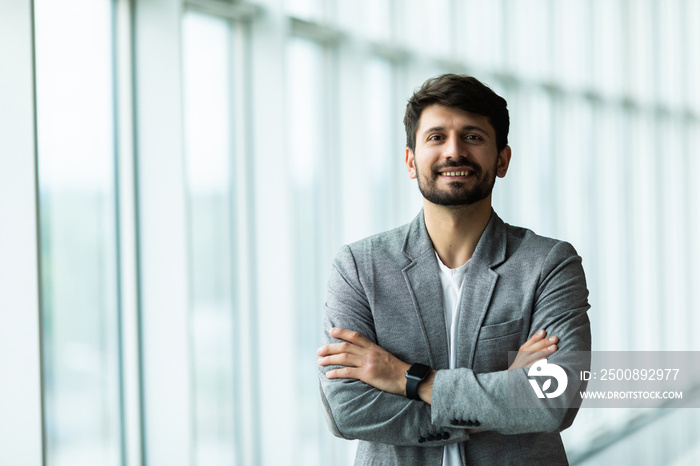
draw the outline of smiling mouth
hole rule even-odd
[[[466,170],[462,171],[454,171],[444,172],[440,173],[441,176],[448,177],[460,177],[472,175],[475,172],[471,171]]]

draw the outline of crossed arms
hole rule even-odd
[[[381,391],[405,397],[406,373],[410,366],[376,344],[372,343],[358,332],[340,328],[330,328],[330,336],[343,341],[322,346],[317,351],[319,366],[337,365],[341,367],[325,372],[328,379],[357,379]],[[542,328],[520,347],[517,355],[509,370],[529,367],[536,361],[547,357],[556,351],[558,338],[554,336],[546,337],[546,331]],[[418,394],[425,403],[432,404],[432,387],[437,371],[433,369],[431,373],[418,387]]]
[[[568,409],[571,400],[562,395],[559,405],[543,405],[525,409],[508,408],[508,376],[515,376],[519,387],[530,390],[525,367],[544,357],[563,366],[572,375],[578,368],[566,363],[566,351],[590,351],[590,333],[587,315],[587,293],[579,258],[569,245],[560,249],[550,263],[543,266],[542,282],[530,322],[530,328],[548,330],[533,334],[521,347],[516,359],[507,370],[479,374],[468,368],[435,370],[419,387],[420,401],[405,398],[405,372],[409,366],[410,354],[393,353],[379,346],[373,312],[360,280],[355,259],[347,247],[335,261],[329,285],[323,345],[318,351],[319,359],[321,394],[331,430],[339,437],[396,445],[419,446],[435,446],[468,440],[472,426],[455,425],[454,419],[480,419],[479,430],[492,430],[506,434],[563,430],[572,422],[577,409]],[[439,439],[428,443],[421,441],[427,437]],[[402,322],[396,322],[399,333]]]

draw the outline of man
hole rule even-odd
[[[355,464],[408,465],[567,464],[559,432],[571,424],[576,413],[576,383],[569,383],[570,390],[557,399],[537,399],[529,382],[527,367],[546,357],[572,375],[583,367],[566,356],[575,351],[590,351],[587,291],[580,257],[568,243],[538,236],[531,231],[505,224],[490,207],[495,179],[506,175],[512,154],[507,142],[509,119],[505,100],[474,78],[449,74],[430,79],[409,99],[404,120],[407,142],[405,161],[410,178],[417,179],[424,207],[412,223],[341,248],[333,264],[325,310],[323,345],[318,351],[321,393],[330,429],[339,437],[360,440]],[[514,395],[535,397],[527,409],[508,405]],[[508,351],[520,352],[509,366]]]

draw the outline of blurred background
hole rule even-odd
[[[572,242],[582,257],[589,281],[594,350],[699,350],[700,268],[700,1],[692,0],[174,0],[2,0],[0,8],[0,465],[70,466],[199,465],[350,465],[356,444],[334,438],[326,428],[318,396],[316,360],[328,268],[340,245],[409,222],[421,208],[420,192],[405,173],[402,117],[407,98],[425,79],[447,71],[474,75],[507,99],[511,115],[512,160],[508,176],[495,184],[494,207],[504,221]],[[583,409],[564,437],[571,464],[700,465],[700,418],[696,409]]]

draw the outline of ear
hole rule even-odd
[[[408,171],[409,178],[416,179],[415,157],[414,152],[410,148],[406,147],[406,152],[405,161]]]
[[[511,150],[510,146],[506,146],[498,155],[497,172],[497,176],[502,178],[506,175],[509,165],[511,158]]]

